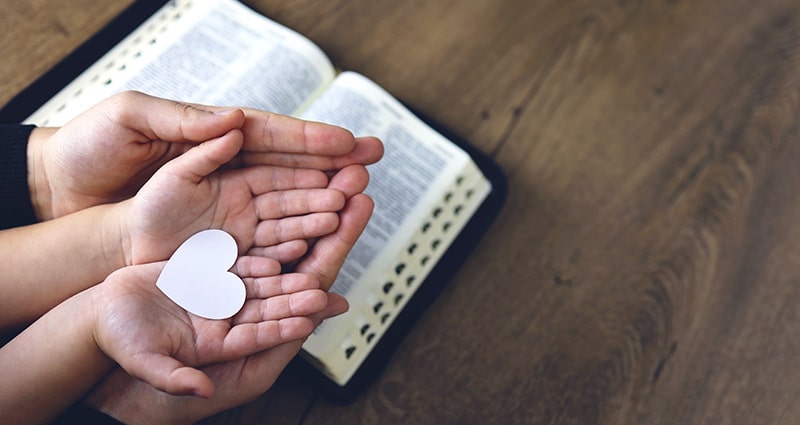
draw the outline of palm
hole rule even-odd
[[[136,356],[171,355],[193,365],[202,349],[210,348],[197,346],[198,341],[210,341],[230,328],[229,321],[220,321],[216,324],[206,323],[200,318],[194,317],[159,293],[153,284],[161,268],[154,265],[145,265],[138,269],[136,274],[128,273],[124,282],[121,278],[114,294],[104,306],[100,320],[101,330],[98,339],[115,342],[108,349],[108,354],[115,358],[124,365]]]
[[[200,144],[162,166],[132,199],[123,204],[123,238],[127,243],[129,265],[168,259],[181,243],[198,231],[213,228],[225,230],[233,236],[242,254],[254,247],[269,247],[288,241],[318,237],[334,230],[339,222],[336,212],[344,206],[344,193],[335,189],[325,189],[329,182],[326,174],[318,170],[302,170],[261,165],[237,169],[217,170],[238,152],[242,142],[241,132],[233,131],[220,138]]]
[[[309,317],[322,311],[328,306],[328,295],[318,289],[319,282],[307,275],[296,274],[267,276],[244,277],[248,299],[240,312],[228,320],[209,320],[190,314],[162,294],[154,284],[165,263],[153,263],[122,269],[111,275],[103,285],[96,337],[100,348],[130,373],[170,393],[183,394],[191,390],[213,387],[206,376],[191,366],[222,362],[241,358],[307,336],[313,330],[313,319]],[[251,258],[249,264],[253,264],[253,270],[273,270],[276,274],[281,268],[272,260],[262,258]],[[254,274],[240,267],[240,274]]]
[[[248,401],[260,395],[268,389],[301,347],[302,339],[289,341],[253,355],[238,359],[205,366],[200,369],[209,376],[217,386],[217,393],[210,401],[191,397],[178,397],[156,390],[149,384],[133,378],[122,370],[117,370],[108,377],[92,392],[87,401],[92,406],[106,412],[112,411],[124,418],[132,419],[144,414],[146,423],[191,423],[215,413]],[[363,195],[355,195],[342,212],[341,224],[335,233],[322,237],[313,250],[296,268],[316,277],[323,288],[329,287],[347,254],[366,224],[372,209],[371,201]],[[332,299],[326,310],[312,316],[314,323],[343,311],[346,307],[344,300],[331,294]],[[348,178],[339,180],[334,178],[331,184],[348,192],[345,182],[359,180]],[[366,186],[366,181],[361,181],[355,188]]]
[[[256,226],[259,220],[255,206],[255,198],[241,172],[235,171],[212,174],[195,183],[170,173],[157,173],[131,202],[132,208],[128,230],[131,244],[131,260],[133,264],[138,264],[167,259],[182,242],[198,231],[213,228],[223,229],[233,236],[242,252],[253,245]],[[170,193],[172,196],[163,196],[162,193]]]

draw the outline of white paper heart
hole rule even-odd
[[[235,262],[238,252],[235,240],[225,231],[213,229],[199,232],[189,238],[174,253],[162,271],[156,283],[157,287],[174,302],[191,313],[208,319],[225,319],[234,315],[242,308],[246,294],[244,284],[239,277],[228,271]]]

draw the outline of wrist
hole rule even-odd
[[[85,292],[81,292],[58,305],[40,318],[0,350],[0,362],[3,366],[3,376],[6,382],[14,382],[14,386],[0,386],[0,420],[4,423],[44,423],[75,402],[112,368],[113,362],[99,350],[92,337],[95,315],[87,314],[89,295]],[[58,392],[42,391],[43,388],[58,388]],[[36,406],[31,409],[18,406]]]
[[[53,218],[52,205],[52,193],[49,186],[47,173],[45,165],[45,145],[56,129],[52,128],[36,128],[30,133],[27,149],[28,181],[28,185],[31,201],[36,218],[41,221],[49,220]]]
[[[71,315],[78,316],[83,316],[85,331],[80,334],[85,336],[86,353],[92,353],[91,357],[97,359],[98,366],[102,364],[104,373],[113,368],[114,362],[103,350],[97,339],[97,332],[101,315],[99,313],[98,308],[102,308],[102,300],[99,300],[98,293],[102,291],[102,285],[95,285],[72,297],[69,301],[74,306],[80,307],[78,311],[74,311]],[[77,303],[73,301],[81,300]]]
[[[131,202],[130,199],[113,204],[108,204],[102,220],[101,229],[101,242],[107,269],[110,273],[121,268],[132,265],[132,248],[131,239],[128,230],[128,224],[126,218],[126,213]]]

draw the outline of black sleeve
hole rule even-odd
[[[35,127],[31,125],[7,124],[0,124],[0,206],[0,229],[22,226],[35,223],[36,219],[30,197],[27,172],[27,147],[30,134]],[[118,425],[122,423],[113,418],[97,411],[80,405],[75,405],[68,410],[53,423],[59,425],[88,424],[111,425]],[[6,335],[0,335],[0,342],[3,346],[7,342]]]
[[[27,152],[28,139],[35,126],[30,125],[9,124],[0,124],[0,206],[0,229],[4,229],[31,224],[37,222],[31,199],[28,185]]]
[[[67,411],[54,422],[50,425],[124,425],[124,424],[109,416],[97,411],[81,405],[75,405]]]

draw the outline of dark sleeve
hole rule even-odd
[[[0,124],[0,206],[0,229],[4,229],[32,224],[37,221],[31,200],[28,183],[27,156],[27,148],[29,135],[35,127],[31,125],[9,124]]]
[[[7,124],[0,124],[0,206],[0,229],[8,228],[32,224],[37,222],[31,201],[28,183],[27,154],[28,141],[30,134],[35,127],[31,125]],[[109,416],[84,406],[76,405],[68,410],[53,423],[59,425],[87,424],[110,425],[118,425],[122,423]],[[0,343],[4,344],[14,335],[0,335]]]
[[[54,422],[50,425],[124,425],[124,424],[109,416],[97,411],[81,405],[75,405],[67,411]]]
[[[0,230],[35,223],[36,219],[30,197],[27,172],[27,147],[30,134],[35,127],[31,125],[7,124],[0,124],[0,206]],[[118,425],[123,424],[109,416],[95,410],[79,405],[75,405],[68,410],[55,421],[54,425],[94,424],[103,425]],[[15,335],[0,335],[0,343],[4,344]]]

